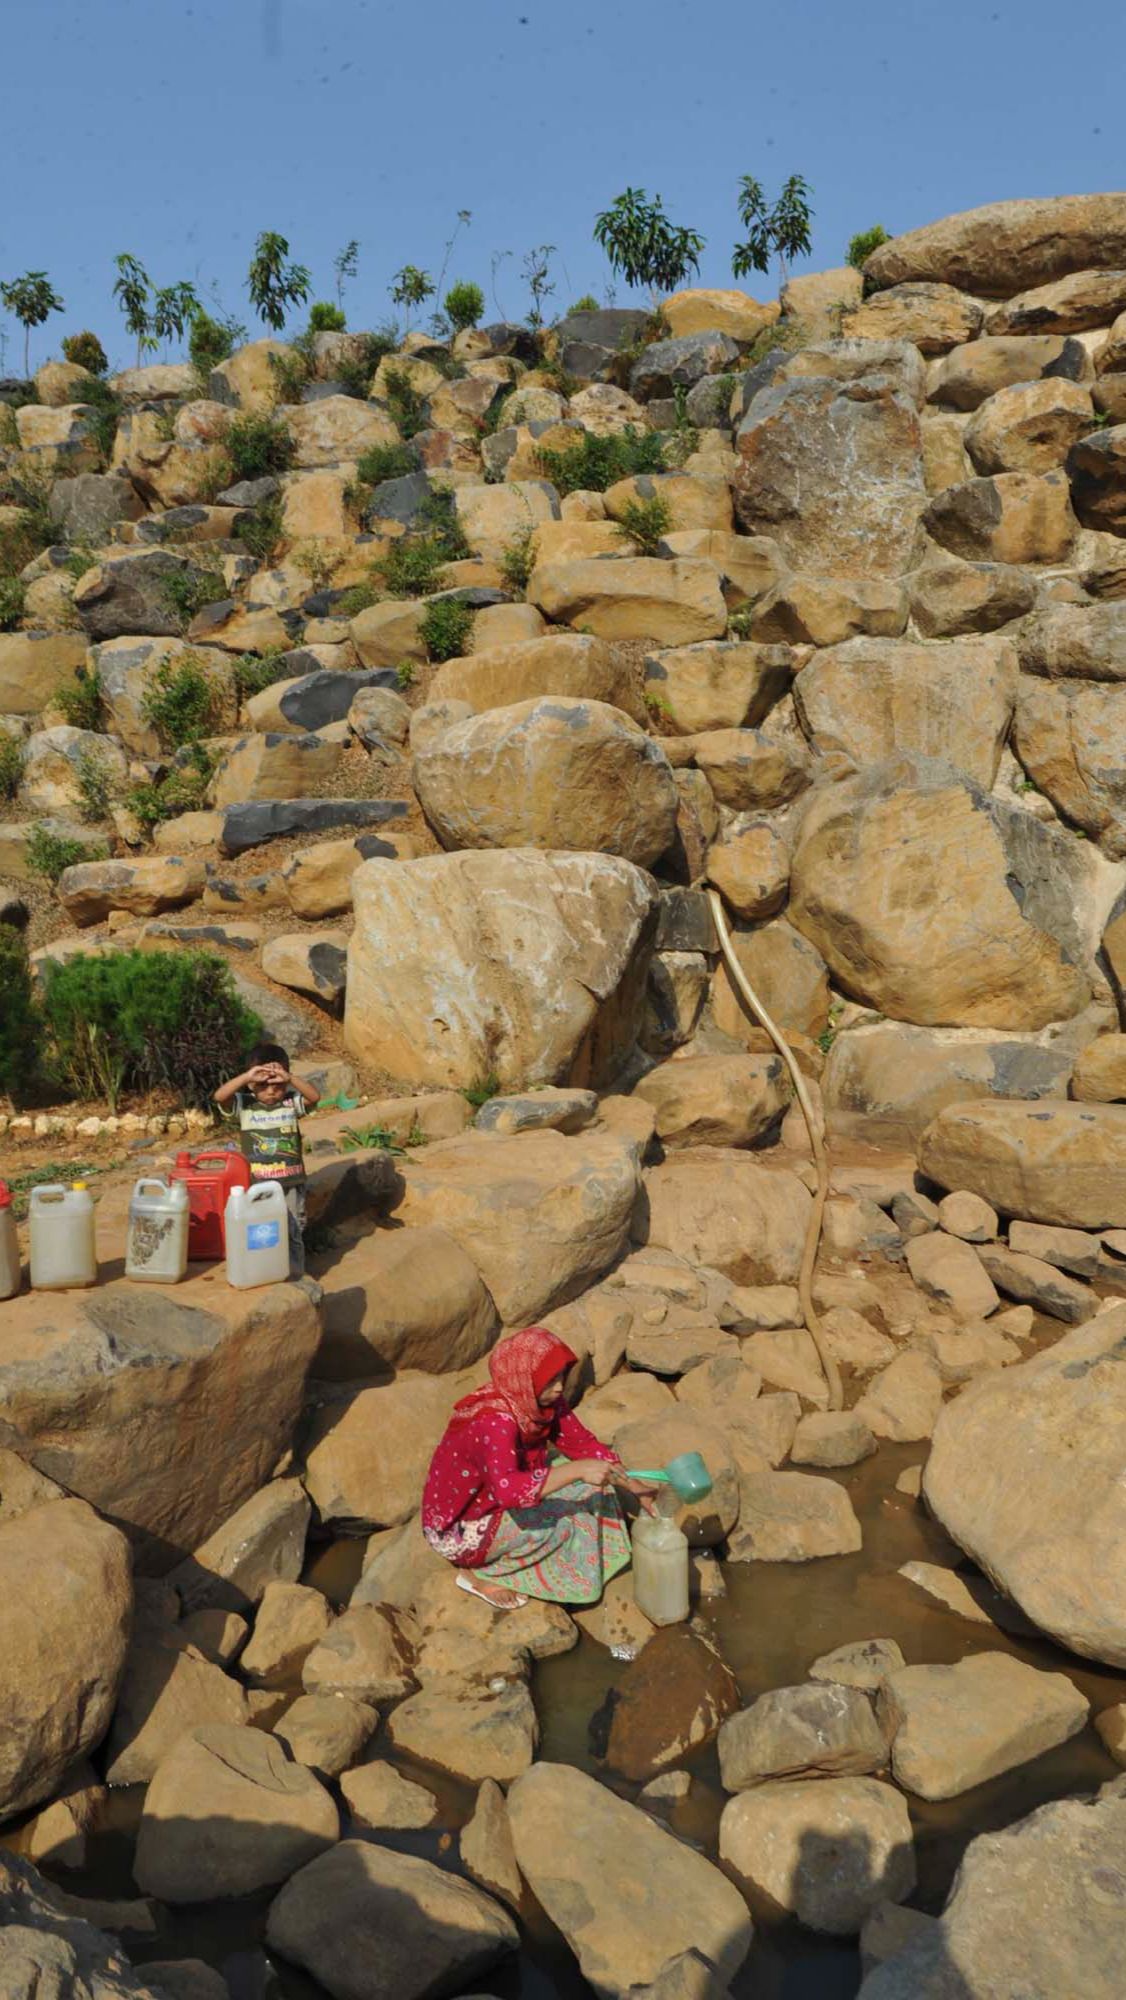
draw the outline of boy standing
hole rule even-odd
[[[225,1114],[238,1116],[241,1148],[249,1164],[252,1185],[272,1179],[281,1185],[286,1197],[291,1279],[303,1276],[305,1265],[303,1234],[306,1207],[305,1174],[299,1119],[320,1101],[316,1088],[290,1073],[288,1053],[277,1043],[261,1042],[249,1051],[246,1071],[220,1086],[214,1094],[214,1102]]]

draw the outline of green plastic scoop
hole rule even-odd
[[[697,1452],[687,1452],[674,1457],[664,1468],[630,1470],[628,1476],[634,1480],[670,1485],[682,1502],[689,1503],[702,1499],[712,1491],[712,1481],[702,1456]]]

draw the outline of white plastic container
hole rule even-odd
[[[641,1514],[634,1523],[632,1537],[634,1597],[639,1609],[656,1625],[663,1626],[682,1622],[689,1617],[689,1545],[686,1537],[674,1520]]]
[[[288,1218],[284,1193],[277,1181],[264,1181],[245,1189],[233,1188],[225,1206],[226,1270],[228,1282],[236,1288],[249,1288],[286,1281],[289,1275]]]
[[[168,1181],[157,1178],[141,1178],[136,1182],[130,1202],[125,1265],[125,1276],[132,1280],[171,1284],[179,1282],[186,1273],[190,1213],[189,1190],[182,1181]]]
[[[79,1182],[68,1188],[58,1183],[32,1189],[29,1206],[30,1248],[30,1281],[33,1289],[63,1289],[93,1286],[97,1276],[94,1203],[85,1183]]]
[[[10,1190],[5,1182],[0,1182],[0,1301],[15,1296],[21,1288],[21,1263]]]

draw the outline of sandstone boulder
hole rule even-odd
[[[892,1787],[863,1776],[781,1783],[740,1795],[727,1804],[720,1824],[720,1855],[733,1873],[778,1910],[793,1913],[807,1928],[835,1935],[854,1935],[878,1904],[910,1895],[916,1880],[915,1857],[906,1802]]]
[[[528,597],[551,622],[585,628],[597,637],[610,640],[648,640],[672,647],[720,637],[726,629],[727,613],[715,564],[698,558],[675,558],[670,561],[640,556],[615,559],[595,558],[537,564],[527,587]]]
[[[0,1861],[0,1937],[3,1941],[3,1981],[12,2000],[32,2000],[32,1996],[58,1995],[58,2000],[166,2000],[165,1993],[146,1972],[134,1971],[124,1958],[119,1939],[91,1921],[128,1911],[132,1914],[148,1913],[147,1904],[97,1904],[91,1899],[72,1897],[47,1882],[29,1860],[6,1851]]]
[[[1028,1038],[1007,1038],[985,1032],[918,1028],[895,1022],[886,1022],[838,1035],[829,1054],[822,1085],[829,1131],[866,1136],[868,1142],[914,1150],[926,1127],[948,1105],[986,1099],[1065,1098],[1073,1060],[1065,1050]]]
[[[790,1097],[789,1081],[779,1057],[715,1054],[676,1059],[653,1068],[635,1088],[634,1095],[655,1106],[656,1134],[666,1147],[755,1145],[763,1142],[780,1119]]]
[[[1067,461],[1067,470],[1071,480],[1072,500],[1076,515],[1084,527],[1119,535],[1126,533],[1126,425],[1120,418],[1106,429],[1090,433],[1073,446]]]
[[[425,2000],[444,1991],[464,1990],[518,1946],[518,1931],[507,1914],[482,1891],[427,1861],[366,1840],[345,1840],[292,1877],[270,1908],[266,1936],[272,1952],[309,1972],[333,2000]]]
[[[790,858],[788,844],[769,822],[750,822],[729,827],[708,852],[706,868],[707,881],[719,890],[729,910],[737,917],[750,920],[772,916],[785,902],[789,878]]]
[[[977,632],[988,632],[1019,618],[1032,609],[1036,589],[1029,575],[1003,564],[968,563],[936,553],[911,579],[911,613],[920,632],[926,638],[951,638]]]
[[[76,925],[85,926],[102,921],[113,909],[139,916],[151,916],[197,900],[202,894],[206,875],[202,856],[160,855],[128,860],[83,862],[64,869],[57,884],[57,893],[64,909]]]
[[[757,638],[832,647],[856,636],[898,637],[907,623],[908,599],[902,584],[890,578],[826,578],[793,573],[781,579],[756,606],[752,630]]]
[[[640,1784],[673,1766],[710,1741],[738,1705],[739,1695],[736,1678],[713,1645],[691,1630],[668,1628],[656,1632],[618,1681],[609,1700],[605,1758],[609,1768]],[[602,1718],[596,1716],[592,1729],[597,1735]]]
[[[766,924],[731,929],[731,943],[735,956],[755,993],[782,1031],[816,1038],[828,1025],[830,1000],[828,969],[819,951],[784,918]],[[725,960],[719,960],[711,982],[711,1011],[716,1026],[724,1033],[752,1048],[759,1046],[762,1032],[732,981]]]
[[[899,1020],[938,1025],[1035,1029],[1079,1011],[1090,997],[1089,956],[1076,919],[1079,880],[1091,864],[1063,834],[1001,804],[944,765],[928,761],[883,764],[822,793],[804,817],[793,860],[790,920],[822,952],[837,983],[847,992]],[[956,877],[966,894],[955,904],[946,891]],[[1058,894],[1066,872],[1076,885],[1070,893]]]
[[[655,1980],[671,1958],[695,1946],[714,1966],[721,1978],[733,1979],[751,1947],[751,1924],[741,1895],[716,1869],[656,1825],[652,1819],[576,1769],[542,1762],[515,1783],[509,1795],[509,1814],[517,1863],[537,1898],[577,1955],[583,1975],[607,2000],[627,2000],[631,1987]]]
[[[497,1312],[472,1260],[456,1240],[440,1228],[377,1230],[334,1254],[320,1277],[325,1286],[322,1342],[316,1358],[315,1374],[328,1380],[358,1379],[404,1368],[439,1373],[467,1368],[484,1354],[498,1331]]]
[[[929,1800],[944,1800],[1033,1758],[1073,1736],[1087,1721],[1088,1703],[1066,1675],[1041,1672],[1002,1652],[973,1654],[952,1665],[904,1666],[885,1677],[877,1694],[877,1713],[890,1738],[894,1776],[905,1789]]]
[[[991,561],[1014,564],[1063,562],[1070,550],[1077,530],[1067,478],[1063,472],[1005,471],[947,487],[931,501],[925,516],[926,529],[936,543],[955,556],[971,561]]]
[[[1053,378],[1001,389],[979,406],[965,432],[965,445],[976,472],[983,475],[1012,472],[1045,473],[1063,465],[1071,446],[1093,426],[1093,408],[1089,389],[1077,383]]]
[[[736,1151],[700,1148],[663,1164],[645,1174],[644,1193],[648,1213],[647,1242],[724,1273],[743,1286],[796,1283],[811,1198],[796,1174],[766,1169]]]
[[[982,297],[1003,298],[1078,271],[1126,267],[1126,196],[1119,194],[1089,194],[1002,201],[962,212],[900,235],[876,249],[865,263],[865,275],[876,288],[923,280],[955,285]]]
[[[871,296],[844,317],[841,331],[848,339],[908,340],[927,356],[943,354],[959,344],[975,338],[983,326],[983,308],[978,300],[948,283],[918,282],[894,285]]]
[[[303,1694],[289,1705],[285,1713],[273,1726],[273,1732],[284,1742],[295,1762],[313,1769],[322,1778],[333,1779],[355,1762],[378,1724],[378,1711],[364,1703],[339,1694],[325,1695]]]
[[[1089,1043],[1077,1059],[1071,1082],[1072,1096],[1080,1101],[1110,1103],[1126,1100],[1126,1036],[1119,1034],[1106,1034]],[[1018,1249],[1026,1246],[1014,1245]]]
[[[368,862],[352,877],[356,925],[349,953],[345,1040],[349,1053],[407,1082],[463,1086],[492,1072],[501,1084],[594,1081],[628,1049],[640,1005],[653,896],[648,879],[629,862],[610,855],[466,852],[403,863]]]
[[[1080,382],[1091,378],[1090,360],[1080,342],[1056,335],[982,337],[957,348],[931,367],[928,379],[928,402],[967,413],[976,409],[989,397],[1008,387],[1048,378]]]
[[[862,1545],[861,1527],[845,1489],[834,1481],[802,1473],[773,1471],[763,1458],[757,1466],[745,1461],[740,1466],[739,1524],[728,1542],[730,1560],[805,1562],[822,1556],[855,1553]]]
[[[1018,642],[1021,666],[1025,673],[1053,680],[1066,679],[1114,683],[1126,679],[1126,603],[1117,597],[1094,603],[1044,602],[1021,626]]]
[[[259,1489],[171,1573],[170,1580],[187,1612],[212,1608],[249,1613],[260,1600],[271,1581],[295,1582],[301,1573],[311,1506],[299,1480],[290,1477],[274,1480]]]
[[[346,1772],[341,1781],[341,1790],[348,1806],[352,1823],[361,1832],[417,1829],[430,1825],[438,1815],[438,1801],[427,1789],[402,1777],[392,1765],[376,1760]]]
[[[113,1785],[143,1784],[149,1782],[165,1758],[201,1725],[220,1725],[238,1728],[248,1721],[247,1697],[239,1683],[182,1638],[175,1623],[136,1631],[131,1643],[107,1745],[106,1775]]]
[[[0,1524],[0,1584],[5,1604],[5,1641],[0,1658],[0,1702],[5,1720],[0,1742],[0,1820],[51,1797],[69,1767],[99,1743],[114,1711],[124,1666],[132,1608],[129,1551],[125,1537],[80,1500],[65,1498],[38,1505]]]
[[[84,805],[83,778],[87,771],[104,778],[111,795],[123,788],[127,777],[127,760],[117,743],[108,735],[67,725],[57,725],[33,733],[26,741],[18,798],[36,816],[73,813]]]
[[[996,1210],[1028,1220],[1087,1229],[1117,1228],[1126,1225],[1126,1111],[1117,1106],[1070,1103],[984,1102],[976,1105],[950,1105],[927,1127],[919,1143],[919,1166],[942,1186],[968,1188],[984,1197]]]
[[[266,1586],[255,1620],[253,1635],[240,1656],[239,1674],[254,1686],[262,1688],[285,1688],[298,1684],[305,1661],[327,1632],[333,1616],[322,1592],[296,1583],[275,1580]]]
[[[69,632],[50,633],[20,630],[0,634],[0,713],[7,715],[34,715],[43,710],[61,688],[73,685],[79,669],[85,665],[87,648],[84,634]]]
[[[467,1691],[460,1685],[439,1684],[424,1688],[393,1709],[386,1723],[388,1738],[405,1755],[474,1784],[489,1779],[508,1786],[532,1765],[540,1734],[531,1695],[523,1680],[503,1680],[495,1691]],[[463,1637],[458,1644],[459,1655],[467,1650]]]
[[[1126,1391],[1126,1365],[1122,1351],[1126,1314],[1121,1307],[1065,1334],[1054,1346],[1020,1364],[970,1383],[941,1414],[923,1479],[928,1505],[955,1540],[1041,1628],[1075,1651],[1120,1667],[1126,1663],[1126,1599],[1118,1566],[1106,1557],[1122,1527],[1123,1506],[1116,1443]]]
[[[134,1863],[135,1880],[144,1891],[170,1903],[196,1903],[248,1894],[286,1879],[335,1843],[340,1829],[336,1805],[309,1769],[290,1760],[278,1739],[257,1730],[211,1724],[184,1738],[164,1759],[146,1793]]]
[[[795,679],[794,694],[799,716],[813,748],[823,755],[840,752],[856,766],[873,765],[897,753],[940,758],[965,771],[986,789],[993,786],[1016,700],[1019,667],[1014,646],[1003,639],[971,638],[937,648],[904,641],[857,638],[820,653]]]
[[[678,797],[672,772],[658,744],[620,711],[598,702],[547,697],[484,713],[456,725],[415,752],[412,779],[426,817],[445,848],[544,848],[601,852],[651,867],[672,843]]]
[[[723,1723],[718,1744],[722,1785],[727,1792],[742,1792],[769,1779],[860,1774],[881,1770],[887,1760],[887,1744],[866,1693],[858,1688],[824,1681],[811,1684],[773,1689]]]
[[[1099,842],[1106,855],[1117,860],[1126,855],[1126,770],[1120,748],[1126,713],[1126,688],[1121,684],[1050,682],[1022,675],[1012,744],[1028,777],[1070,821]]]
[[[385,1527],[405,1521],[417,1510],[430,1461],[453,1404],[468,1386],[453,1374],[439,1376],[403,1371],[394,1381],[357,1391],[345,1401],[326,1404],[313,1422],[306,1454],[305,1486],[322,1521]]]
[[[756,644],[752,642],[717,640],[653,652],[645,662],[646,693],[657,713],[661,726],[683,735],[728,728],[756,727],[790,686],[795,661],[789,647]]]
[[[306,1656],[302,1670],[302,1682],[308,1693],[342,1695],[372,1706],[401,1698],[415,1686],[411,1670],[412,1651],[392,1613],[382,1606],[359,1604],[350,1606],[324,1632]]]
[[[431,702],[465,701],[476,713],[551,695],[606,703],[640,719],[640,707],[629,669],[610,645],[592,635],[554,631],[537,638],[494,646],[442,664],[432,676],[429,692]]]

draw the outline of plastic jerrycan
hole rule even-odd
[[[284,1192],[277,1181],[262,1181],[247,1189],[235,1186],[228,1197],[225,1213],[228,1282],[237,1289],[287,1281],[289,1274],[288,1220]]]
[[[11,1192],[6,1183],[0,1180],[0,1301],[14,1296],[21,1290],[21,1262],[12,1204]]]
[[[226,1255],[224,1216],[227,1199],[233,1187],[249,1188],[251,1182],[249,1163],[241,1152],[219,1149],[195,1154],[185,1150],[177,1155],[170,1180],[184,1183],[188,1191],[189,1209],[188,1256],[190,1261],[219,1261]]]
[[[30,1245],[30,1281],[33,1289],[62,1289],[93,1286],[97,1276],[94,1203],[85,1183],[77,1182],[68,1188],[58,1183],[32,1189],[29,1205]]]
[[[663,1626],[682,1622],[689,1617],[689,1545],[686,1537],[674,1520],[660,1516],[654,1517],[642,1513],[633,1524],[632,1539],[634,1597],[639,1609],[656,1625]]]
[[[187,1186],[183,1182],[141,1177],[135,1184],[130,1202],[125,1264],[125,1277],[142,1282],[177,1283],[184,1277],[188,1261],[189,1197]]]

